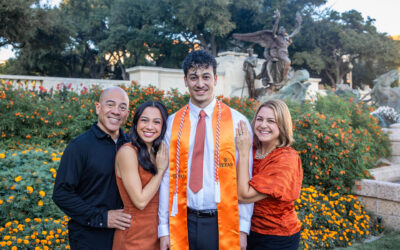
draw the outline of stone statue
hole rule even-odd
[[[238,40],[252,42],[256,43],[265,48],[264,51],[264,56],[266,60],[262,68],[262,72],[257,77],[262,79],[263,84],[268,87],[271,85],[280,83],[281,87],[283,86],[287,78],[291,62],[288,53],[288,47],[292,42],[292,38],[300,31],[302,19],[300,14],[296,12],[296,28],[289,36],[284,27],[278,28],[280,16],[280,12],[276,9],[275,14],[275,23],[272,30],[263,30],[251,33],[247,33],[241,34],[237,33],[233,34],[233,37]]]
[[[289,100],[295,102],[301,103],[305,102],[306,92],[308,88],[311,84],[310,82],[306,82],[309,78],[309,72],[306,70],[299,70],[295,72],[294,72],[292,77],[288,80],[286,85],[280,89],[278,93],[275,94],[275,97],[280,99],[283,100]]]
[[[361,95],[360,93],[360,89],[353,89],[349,84],[339,83],[341,84],[336,84],[336,90],[334,93],[339,96],[344,98],[348,98],[353,97],[357,100],[359,100]]]
[[[253,50],[254,49],[250,48],[246,51],[248,51],[248,56],[244,61],[243,66],[243,70],[245,73],[245,80],[248,87],[248,91],[250,99],[251,98],[256,98],[255,86],[254,84],[256,77],[256,73],[254,68],[257,66],[257,57],[253,56]]]
[[[399,78],[399,72],[395,69],[381,75],[372,82],[374,82],[374,86],[370,93],[372,102],[378,106],[386,106],[394,108],[400,114],[400,87],[391,88],[391,84]]]
[[[309,72],[306,70],[298,70],[291,73],[288,77],[287,84],[283,87],[275,94],[271,93],[268,95],[262,95],[263,93],[259,93],[260,98],[258,99],[261,103],[271,98],[277,98],[283,100],[288,100],[299,103],[303,103],[305,101],[307,90],[311,83],[306,81],[309,79]],[[257,92],[261,91],[260,89],[256,89]],[[269,89],[264,88],[264,94],[266,90]]]

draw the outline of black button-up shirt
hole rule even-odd
[[[129,141],[120,128],[119,140],[115,143],[111,136],[102,131],[95,122],[89,130],[72,140],[64,151],[57,174],[53,194],[53,201],[71,218],[68,225],[69,231],[69,236],[71,240],[77,241],[81,244],[87,245],[87,249],[111,249],[114,230],[107,228],[107,211],[122,208],[122,203],[116,182],[115,169],[114,171],[116,153],[120,146]]]

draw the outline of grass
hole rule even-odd
[[[345,248],[338,248],[337,250],[343,249],[350,250],[364,250],[391,249],[400,249],[400,231],[388,231],[383,234],[379,239],[369,242],[359,243],[355,244],[351,247]]]

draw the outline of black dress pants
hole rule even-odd
[[[218,216],[216,215],[212,217],[200,217],[194,214],[188,213],[187,216],[188,231],[189,245],[189,250],[218,250]]]
[[[285,236],[265,235],[261,234],[251,231],[248,237],[247,246],[247,250],[297,250],[299,246],[300,238],[300,232],[290,236]]]

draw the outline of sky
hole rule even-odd
[[[400,0],[328,0],[326,7],[329,7],[339,12],[342,12],[354,9],[361,13],[365,20],[369,16],[377,20],[374,23],[377,28],[378,32],[385,32],[391,35],[400,35],[399,15],[400,13]],[[6,60],[14,55],[10,46],[0,48],[0,61]],[[56,5],[62,0],[48,0],[50,4]]]
[[[365,20],[369,16],[377,20],[374,23],[377,28],[378,32],[385,32],[391,35],[400,35],[399,15],[400,13],[400,0],[328,0],[326,7],[329,7],[339,12],[342,12],[354,9],[361,13]]]

